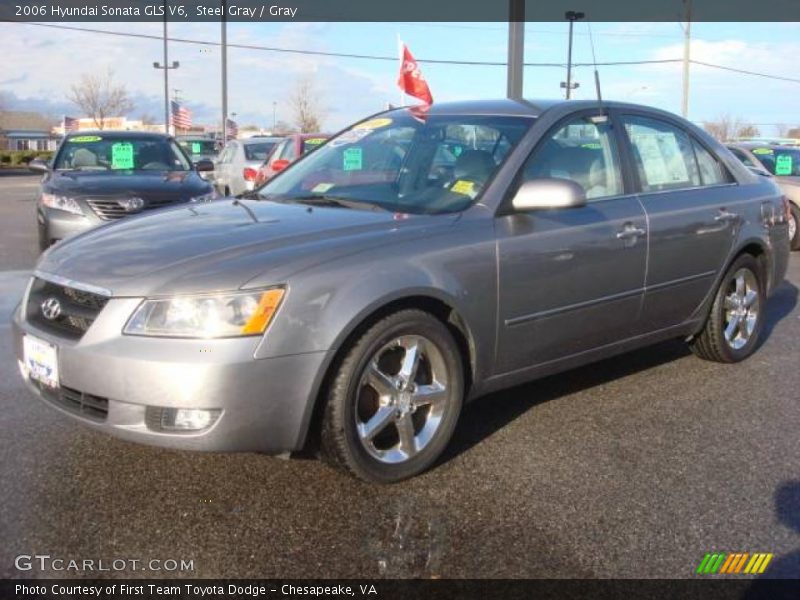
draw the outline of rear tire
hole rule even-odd
[[[800,209],[794,203],[790,203],[790,224],[789,222],[790,248],[792,251],[796,251],[800,250]]]
[[[419,310],[411,309],[394,313],[377,322],[352,344],[334,373],[325,401],[320,440],[322,458],[330,464],[368,482],[392,483],[417,475],[432,465],[449,442],[460,413],[464,393],[463,368],[457,344],[446,326],[430,314]]]
[[[752,255],[744,254],[736,259],[725,274],[718,289],[707,320],[703,329],[690,343],[691,350],[699,357],[708,360],[725,363],[734,363],[745,359],[755,351],[761,331],[763,327],[766,296],[759,263]]]

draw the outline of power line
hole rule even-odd
[[[283,53],[368,60],[397,62],[397,56],[375,55],[293,49],[257,45],[228,43],[228,47],[242,49]],[[43,23],[4,21],[10,23],[106,35],[163,41],[163,36],[139,33],[117,32],[108,30]],[[765,78],[796,83],[800,83],[800,79],[786,77],[718,65],[694,60],[689,62],[702,66]],[[507,66],[506,61],[478,61],[435,59],[427,59],[419,58],[418,63],[471,66]],[[638,65],[680,63],[682,59],[638,60],[597,62],[597,66],[631,66]],[[221,46],[220,42],[170,37],[169,42],[211,46]],[[565,68],[565,63],[535,62],[524,62],[525,67],[542,67]],[[574,63],[573,67],[591,67],[594,63]]]

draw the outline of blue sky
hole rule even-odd
[[[65,89],[83,73],[112,68],[136,101],[132,118],[146,113],[158,119],[162,114],[162,75],[151,66],[162,58],[160,41],[98,35],[3,22],[0,26],[0,51],[5,58],[0,80],[0,91],[14,108],[28,107],[56,114],[78,115],[65,99]],[[298,78],[310,75],[319,91],[326,129],[337,129],[400,99],[395,83],[398,63],[355,59],[296,55],[243,49],[229,49],[229,105],[240,123],[272,124],[272,101],[277,102],[277,119],[292,120],[286,99]],[[229,42],[297,49],[396,56],[398,34],[409,46],[417,58],[492,61],[506,61],[507,27],[501,23],[230,23],[228,33]],[[727,114],[758,124],[764,134],[774,134],[774,124],[800,125],[800,84],[737,74],[692,65],[689,119],[699,122]],[[694,23],[692,54],[696,60],[800,79],[796,61],[800,54],[800,23]],[[682,58],[683,32],[679,22],[658,23],[594,23],[593,32],[598,61]],[[675,112],[680,112],[681,68],[678,64],[600,67],[604,97],[654,105]],[[181,68],[172,73],[171,87],[180,89],[197,122],[216,120],[220,105],[219,48],[173,43],[170,58],[181,61]],[[436,101],[497,97],[505,95],[505,67],[421,64]],[[538,62],[566,62],[567,23],[527,23],[525,61]],[[565,79],[564,68],[527,67],[525,73],[524,96],[532,98],[560,97],[559,82]],[[181,23],[169,25],[171,37],[219,41],[220,25],[211,23]],[[160,23],[70,24],[116,31],[162,35]],[[586,23],[575,26],[574,61],[592,61]],[[594,95],[592,68],[578,68],[574,77],[581,85],[574,97],[585,98]]]

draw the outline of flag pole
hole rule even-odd
[[[398,32],[397,36],[398,48],[398,54],[400,62],[400,67],[402,70],[404,56],[403,49],[403,45]],[[405,92],[401,88],[400,93],[400,107],[405,107]]]

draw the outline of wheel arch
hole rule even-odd
[[[417,309],[431,314],[445,325],[454,337],[461,357],[464,371],[464,381],[465,397],[467,397],[474,382],[477,365],[477,354],[474,337],[467,323],[452,300],[443,296],[438,290],[416,290],[399,296],[386,298],[374,303],[353,318],[335,340],[327,360],[321,370],[323,374],[319,379],[313,394],[313,403],[307,423],[302,430],[303,437],[298,443],[305,451],[314,450],[318,442],[324,405],[324,393],[349,347],[371,326],[386,316],[405,309]]]

